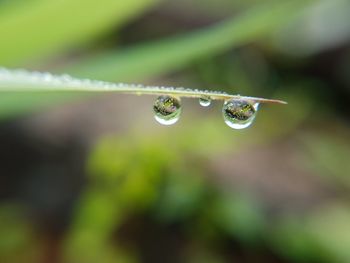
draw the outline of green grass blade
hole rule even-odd
[[[22,70],[9,70],[4,68],[0,68],[0,92],[31,92],[100,92],[113,92],[140,95],[170,95],[180,97],[200,98],[204,97],[213,100],[227,100],[231,99],[251,101],[253,103],[275,103],[286,104],[283,101],[237,95],[231,95],[224,92],[193,89],[178,87],[180,88],[169,87],[147,86],[132,84],[107,82],[94,80],[74,78],[66,74],[60,76],[49,73],[33,72]]]
[[[38,60],[56,55],[60,52],[64,52],[70,49],[79,47],[101,36],[109,30],[118,28],[140,13],[154,4],[157,0],[130,0],[126,1],[106,0],[94,1],[96,0],[62,0],[58,1],[44,0],[39,0],[35,1],[23,1],[9,5],[4,5],[3,10],[0,11],[0,34],[1,38],[0,59],[0,65],[5,66],[13,66],[17,67],[33,60]]]
[[[77,76],[94,78],[107,80],[130,81],[137,81],[147,78],[167,73],[181,68],[194,60],[204,56],[208,56],[224,52],[229,49],[243,45],[253,41],[258,38],[273,32],[301,13],[307,7],[314,1],[307,0],[303,1],[298,0],[294,1],[282,1],[258,5],[260,6],[251,9],[236,17],[210,27],[195,32],[153,43],[144,44],[125,50],[112,52],[108,52],[80,61],[65,70]]]

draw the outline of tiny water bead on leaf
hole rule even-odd
[[[199,104],[204,107],[206,107],[210,106],[211,102],[211,98],[208,96],[203,96],[199,98]]]
[[[180,101],[179,99],[172,96],[166,95],[162,95],[157,98],[153,106],[154,116],[157,121],[161,124],[166,125],[171,125],[175,123],[179,120],[181,113],[181,106]]]
[[[255,118],[259,103],[255,103],[253,104],[247,101],[243,100],[238,100],[232,99],[234,100],[229,100],[224,103],[222,111],[225,122],[228,126],[234,129],[242,129],[246,128],[251,125],[253,121]]]

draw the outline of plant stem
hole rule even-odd
[[[228,100],[232,99],[239,100],[246,100],[255,103],[271,103],[286,104],[286,102],[279,100],[243,96],[237,95],[231,95],[224,92],[182,88],[137,85],[133,84],[115,83],[86,79],[80,79],[72,77],[68,75],[55,75],[45,72],[32,72],[24,70],[11,70],[4,68],[0,68],[0,92],[20,92],[53,91],[57,92],[64,91],[97,92],[115,92],[128,94],[145,95],[170,95],[180,97],[201,98],[205,97],[214,100]]]

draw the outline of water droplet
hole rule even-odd
[[[171,125],[177,122],[179,119],[181,112],[181,107],[180,100],[174,97],[166,95],[162,95],[157,98],[153,106],[153,110],[155,115],[155,119],[161,124],[166,125]]]
[[[242,129],[246,128],[251,125],[253,121],[255,118],[259,103],[256,103],[252,104],[246,101],[242,100],[229,100],[224,103],[222,111],[225,122],[228,126],[234,129]]]
[[[199,104],[204,107],[206,107],[210,106],[211,102],[211,98],[208,96],[202,96],[199,100]]]

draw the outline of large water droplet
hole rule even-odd
[[[204,107],[206,107],[210,106],[211,102],[211,98],[208,96],[202,96],[199,100],[199,104]]]
[[[242,129],[246,128],[251,125],[253,121],[255,118],[259,103],[255,103],[254,105],[246,101],[242,100],[228,100],[230,101],[225,101],[222,111],[225,122],[228,126],[234,129]]]
[[[181,112],[181,107],[180,100],[174,97],[166,95],[162,95],[157,98],[153,106],[154,116],[157,121],[161,124],[166,125],[171,125],[177,122],[179,119]]]

